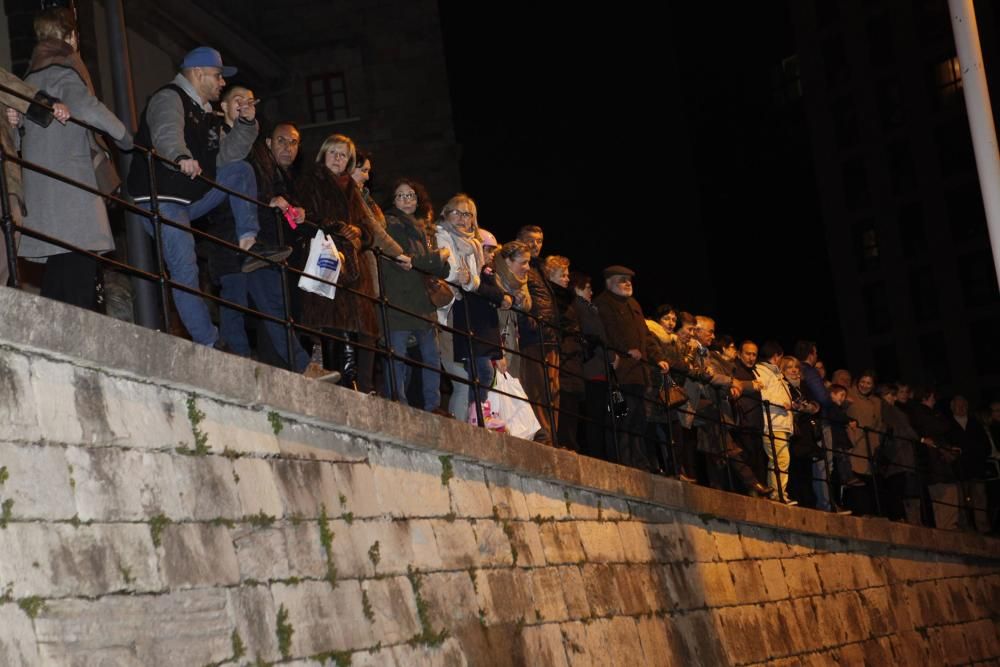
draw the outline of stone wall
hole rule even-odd
[[[987,664],[1000,663],[1000,557],[995,540],[818,513],[680,484],[496,434],[333,387],[0,287],[0,567],[0,665],[219,665],[223,664],[484,665]]]

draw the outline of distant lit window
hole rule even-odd
[[[779,105],[784,105],[797,100],[802,97],[801,76],[798,55],[794,54],[783,59],[774,69],[772,74],[775,102]]]
[[[350,115],[348,105],[344,77],[340,72],[309,77],[306,82],[311,122],[318,123],[347,119]]]
[[[934,78],[938,95],[943,99],[947,100],[961,93],[962,87],[962,77],[961,68],[958,57],[955,56],[938,63],[934,67]]]

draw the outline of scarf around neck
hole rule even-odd
[[[74,70],[83,81],[91,95],[94,95],[94,88],[89,73],[78,52],[69,44],[62,40],[46,39],[37,43],[33,50],[29,66],[29,72],[34,72],[53,65],[68,67]]]
[[[504,291],[512,295],[514,302],[514,307],[522,311],[529,311],[531,308],[531,299],[527,284],[527,273],[523,279],[518,279],[511,271],[506,262],[500,255],[497,255],[493,263],[497,276]]]
[[[442,219],[440,223],[441,228],[454,240],[458,254],[464,256],[475,256],[476,266],[481,268],[484,264],[484,260],[482,243],[478,235],[478,228],[475,224],[467,231],[463,230],[447,219]]]

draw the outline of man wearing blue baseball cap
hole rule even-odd
[[[212,103],[219,100],[226,78],[235,75],[237,68],[224,66],[219,51],[203,45],[190,51],[181,62],[179,75],[151,96],[143,113],[135,143],[155,148],[158,155],[176,164],[156,160],[154,168],[157,200],[161,217],[186,226],[228,200],[233,211],[239,245],[276,261],[282,261],[291,251],[287,248],[265,248],[255,242],[259,228],[256,205],[216,189],[196,176],[200,175],[256,199],[256,180],[249,164],[245,160],[258,133],[254,104],[247,103],[238,108],[238,120],[229,132],[221,132],[222,119],[213,112]],[[194,238],[190,232],[164,224],[162,230],[164,260],[173,281],[194,289],[199,287]],[[196,343],[212,346],[220,339],[202,297],[174,288],[173,295],[177,310],[186,329]],[[128,190],[138,205],[151,210],[150,173],[146,159],[133,159],[128,178]],[[153,225],[147,220],[145,226],[148,233],[154,235]]]

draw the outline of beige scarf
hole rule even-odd
[[[527,284],[527,273],[523,279],[518,279],[511,271],[506,262],[501,256],[497,255],[493,264],[497,276],[504,291],[512,295],[514,302],[514,307],[525,312],[530,311],[532,302]]]

